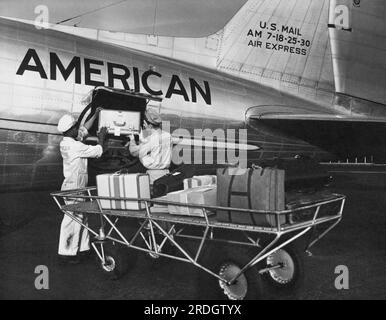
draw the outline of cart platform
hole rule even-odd
[[[207,218],[203,217],[194,216],[172,215],[163,211],[152,210],[151,206],[149,210],[150,212],[151,218],[157,221],[162,221],[181,224],[201,226],[209,226],[215,228],[234,229],[248,231],[270,231],[275,232],[279,228],[257,226],[242,224],[230,223],[218,221],[215,215],[208,215]],[[62,206],[62,210],[76,213],[95,214],[103,214],[109,216],[125,218],[136,218],[143,219],[147,218],[147,213],[146,209],[140,210],[111,210],[101,209],[97,201],[92,201],[88,202],[81,202]],[[254,211],[265,214],[280,214],[284,215],[298,211],[302,211],[306,209],[314,207],[316,203],[312,203],[305,206],[300,207],[295,210],[287,210],[275,212]],[[297,223],[289,226],[281,225],[282,231],[296,229],[310,225],[309,220],[302,223]],[[331,220],[336,220],[336,216],[327,216],[329,217],[318,218],[312,221],[312,224],[315,225],[327,222]],[[318,201],[317,205],[324,205],[329,203],[343,200],[344,196],[335,194],[333,199],[331,199],[322,203]],[[203,208],[209,209],[213,207],[199,206]],[[165,204],[169,204],[170,202],[165,201]],[[237,208],[232,208],[232,210],[237,210]],[[153,200],[147,200],[150,202]]]

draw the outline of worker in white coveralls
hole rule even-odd
[[[61,190],[66,190],[82,188],[86,187],[88,181],[87,158],[97,158],[102,155],[107,129],[102,127],[98,135],[98,144],[94,146],[84,144],[82,141],[88,134],[89,129],[98,115],[100,109],[98,109],[93,116],[84,125],[78,128],[78,123],[72,115],[66,114],[59,120],[57,128],[64,136],[60,144],[60,150],[63,160],[63,169],[64,179]],[[61,226],[58,252],[61,262],[76,263],[80,262],[80,258],[87,255],[90,251],[89,238],[88,230],[72,219],[68,216],[64,215]],[[74,215],[87,226],[87,224],[82,214]]]
[[[145,113],[142,135],[139,139],[138,145],[132,134],[130,138],[129,150],[132,155],[139,158],[139,162],[135,165],[129,168],[123,170],[123,172],[130,173],[147,172],[150,176],[151,181],[152,179],[152,172],[159,172],[164,174],[170,166],[172,157],[172,142],[170,133],[166,131],[162,130],[162,119],[158,112],[157,112],[152,109],[148,109]]]

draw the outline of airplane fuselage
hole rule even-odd
[[[65,113],[71,112],[79,114],[84,107],[81,102],[85,95],[96,86],[104,85],[124,89],[128,89],[163,97],[162,102],[149,102],[154,107],[159,108],[164,121],[169,121],[172,133],[181,128],[194,139],[195,130],[214,130],[246,129],[248,133],[246,145],[249,161],[277,156],[288,157],[301,153],[324,159],[328,158],[329,154],[298,139],[292,139],[262,127],[251,126],[247,118],[248,110],[254,107],[272,105],[293,105],[307,107],[307,102],[276,90],[207,69],[142,52],[74,36],[51,30],[37,29],[32,25],[0,19],[0,90],[1,94],[0,111],[0,145],[2,149],[1,174],[1,191],[30,188],[59,186],[62,178],[61,158],[58,148],[61,137],[56,130],[58,119]],[[237,145],[240,141],[235,137],[231,142]],[[217,149],[214,143],[213,150]]]

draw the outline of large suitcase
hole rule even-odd
[[[280,211],[285,209],[285,203],[284,179],[285,177],[284,170],[268,168],[257,168],[239,169],[243,171],[236,172],[232,167],[227,169],[219,169],[217,172],[217,205],[222,206],[236,208],[241,208],[270,211]],[[219,221],[262,226],[277,226],[275,214],[257,214],[233,211],[231,210],[217,210],[217,218]],[[280,216],[280,224],[285,223],[285,216]]]
[[[312,205],[325,201],[331,200],[337,198],[331,191],[327,190],[317,190],[319,191],[305,193],[303,192],[294,192],[294,191],[286,193],[286,209],[294,210],[302,207],[306,207]],[[298,210],[288,215],[288,220],[289,224],[299,223],[311,220],[314,218],[317,209],[318,208],[314,207]],[[331,202],[323,205],[319,207],[318,212],[318,218],[320,218],[339,214],[341,202]]]
[[[104,174],[96,176],[97,188],[97,192],[98,196],[105,197],[132,198],[143,198],[150,199],[150,191],[149,176],[146,174],[137,173],[135,174]],[[100,200],[100,204],[103,209],[138,210],[145,209],[145,203],[138,201],[110,200]]]
[[[134,111],[105,110],[101,110],[99,117],[98,129],[100,130],[101,127],[107,127],[109,134],[113,134],[117,136],[123,135],[127,135],[131,133],[139,134],[140,128],[140,116],[141,118],[140,112]]]

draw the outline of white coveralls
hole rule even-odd
[[[63,160],[63,173],[65,178],[61,190],[68,190],[86,187],[88,182],[87,165],[87,158],[97,158],[101,156],[103,152],[102,145],[90,146],[69,137],[64,137],[60,144],[60,149]],[[86,229],[66,215],[64,215],[61,225],[58,255],[74,256],[79,252],[90,250],[88,229]],[[87,224],[82,214],[76,214],[76,217],[84,223]]]
[[[171,135],[167,132],[160,129],[154,129],[148,137],[142,139],[139,145],[135,144],[134,139],[130,143],[129,149],[132,155],[138,156],[140,161],[145,168],[152,170],[156,170],[165,169],[169,168],[171,162],[172,156],[172,144]]]

